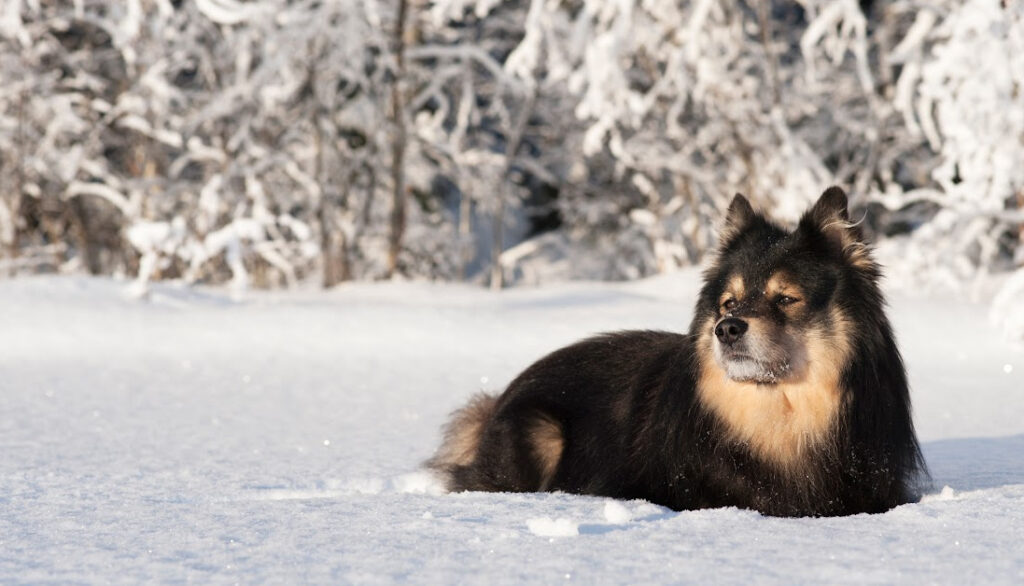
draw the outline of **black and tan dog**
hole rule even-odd
[[[707,271],[688,335],[638,330],[602,335],[556,351],[528,368],[499,396],[478,395],[449,422],[442,447],[428,465],[444,476],[450,490],[517,491],[558,491],[652,501],[678,510],[733,506],[784,516],[837,515],[883,511],[915,499],[927,475],[914,432],[906,376],[878,288],[879,270],[848,217],[846,195],[834,186],[805,214],[794,231],[785,230],[754,211],[740,194],[730,204],[717,260]]]

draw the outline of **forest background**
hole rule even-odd
[[[713,248],[721,213],[736,191],[783,220],[793,220],[828,184],[842,185],[892,284],[965,293],[990,300],[993,316],[1012,337],[1024,337],[1024,6],[1021,2],[990,0],[881,1],[425,0],[5,0],[0,8],[0,275],[49,272],[115,275],[132,280],[141,295],[154,279],[267,288],[394,278],[470,281],[495,288],[568,279],[632,279],[700,264]]]

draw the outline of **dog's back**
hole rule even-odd
[[[650,413],[666,389],[672,389],[683,402],[692,401],[693,374],[689,366],[687,336],[665,332],[637,331],[598,336],[557,351],[525,370],[500,397],[475,398],[470,405],[456,413],[447,430],[442,447],[429,465],[447,476],[450,490],[523,491],[551,490],[643,499],[654,495],[637,494],[644,483],[638,481],[653,464],[648,444],[637,440],[656,432],[658,419]],[[478,439],[473,449],[463,447],[467,437]],[[472,451],[473,457],[450,457],[450,453],[465,456]]]

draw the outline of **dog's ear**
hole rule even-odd
[[[850,222],[847,195],[840,187],[832,186],[825,190],[817,201],[801,218],[799,226],[801,231],[808,234],[821,234],[831,247],[842,254],[847,261],[856,266],[866,268],[873,266],[859,228]]]
[[[837,220],[844,222],[848,222],[849,217],[848,212],[848,199],[846,194],[839,186],[831,186],[825,190],[814,205],[808,211],[806,215],[811,217],[817,225],[822,226]]]
[[[737,235],[749,226],[756,216],[756,214],[746,197],[739,193],[736,193],[728,208],[724,225],[721,231],[719,242],[723,245],[729,242]]]

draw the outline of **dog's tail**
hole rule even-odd
[[[470,466],[474,461],[485,429],[495,410],[498,398],[496,396],[484,393],[476,393],[465,406],[453,413],[450,420],[444,427],[442,443],[437,452],[425,465],[442,476],[449,491],[453,488],[453,474],[456,470]]]

